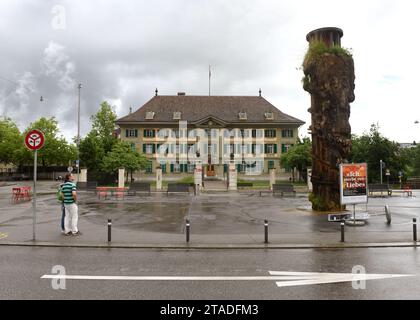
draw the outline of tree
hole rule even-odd
[[[85,138],[81,140],[79,148],[80,152],[81,166],[85,166],[88,170],[89,176],[98,181],[102,179],[104,175],[102,163],[105,156],[112,150],[113,146],[117,143],[117,139],[114,134],[115,126],[115,121],[117,116],[112,107],[108,102],[105,101],[100,104],[100,108],[97,113],[91,116],[92,128]]]
[[[280,163],[284,168],[289,169],[297,168],[300,177],[306,177],[306,168],[312,164],[311,151],[311,142],[309,138],[304,138],[303,141],[298,140],[297,144],[289,148],[288,152],[280,157]],[[294,175],[293,178],[294,181]]]
[[[18,128],[14,122],[9,118],[0,121],[0,163],[6,164],[10,164],[19,165],[19,156],[22,150],[20,149],[24,148],[24,143],[23,138]]]
[[[108,102],[105,101],[100,104],[100,109],[95,115],[91,116],[92,126],[91,133],[102,140],[105,152],[111,151],[113,146],[116,141],[116,138],[114,134],[115,128],[115,123],[117,116],[113,108]]]
[[[147,160],[145,156],[139,153],[134,149],[133,149],[129,143],[125,142],[117,142],[114,146],[111,152],[107,153],[103,159],[102,164],[102,170],[107,173],[111,174],[115,174],[119,168],[124,168],[131,173],[131,178],[133,172],[138,170],[145,169],[147,164]]]
[[[102,161],[105,155],[105,151],[104,149],[103,142],[98,136],[91,132],[85,137],[85,138],[81,140],[79,149],[80,153],[81,165],[87,168],[90,176],[94,177],[95,180],[97,180],[97,177],[100,172],[101,168]]]
[[[390,169],[390,180],[397,180],[399,171],[406,172],[410,161],[406,152],[402,150],[396,142],[391,141],[383,136],[379,131],[379,126],[372,123],[369,133],[364,133],[361,137],[353,136],[352,143],[352,149],[349,161],[356,163],[361,162],[366,162],[368,165],[368,173],[369,181],[380,181],[380,160],[385,161],[386,169]],[[383,171],[383,180],[385,175]]]
[[[68,165],[70,161],[74,161],[77,157],[77,148],[73,145],[69,145],[63,136],[59,134],[58,122],[55,117],[47,118],[43,117],[29,125],[24,134],[33,129],[38,129],[45,135],[45,143],[43,147],[38,150],[38,159],[43,167],[55,165],[60,165],[64,166]]]

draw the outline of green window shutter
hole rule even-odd
[[[154,139],[155,135],[155,130],[152,130],[152,136]]]
[[[138,135],[138,129],[135,129],[135,136],[137,139]]]
[[[174,171],[174,164],[171,163],[170,166],[170,172],[173,173]]]
[[[267,145],[267,144],[264,144],[264,153],[267,154],[267,148],[268,150]]]
[[[284,144],[282,144],[282,153],[286,153],[287,152],[286,145]]]
[[[143,152],[145,155],[146,151],[146,144],[143,144]]]
[[[236,167],[236,171],[239,172],[240,172],[240,164],[237,164]]]
[[[146,134],[147,130],[145,128],[143,131],[143,137],[144,137],[148,136]]]
[[[156,151],[156,146],[154,143],[152,146],[152,153],[155,153]]]
[[[274,153],[277,153],[277,144],[274,144]]]
[[[125,132],[126,132],[126,135],[124,136],[129,137],[129,130],[127,128]]]

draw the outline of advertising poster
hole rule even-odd
[[[368,190],[367,189],[367,163],[361,163],[359,164],[340,164],[340,197],[342,205],[349,204],[367,203]]]

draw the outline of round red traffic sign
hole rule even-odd
[[[34,151],[39,149],[43,147],[45,139],[43,133],[40,131],[35,129],[28,132],[25,137],[25,144],[27,148]]]

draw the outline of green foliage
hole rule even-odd
[[[145,156],[139,153],[131,147],[130,143],[124,142],[119,142],[114,145],[112,151],[106,154],[102,161],[102,170],[107,173],[112,174],[117,172],[119,168],[124,168],[132,172],[138,170],[145,169],[147,164],[147,160]]]
[[[365,133],[359,137],[357,136],[353,136],[352,143],[352,149],[349,161],[356,163],[361,162],[366,162],[368,165],[368,174],[369,182],[376,182],[380,181],[380,160],[384,161],[386,165],[386,169],[389,169],[391,174],[390,180],[397,180],[399,171],[407,172],[410,161],[410,154],[406,151],[400,149],[398,144],[382,136],[378,125],[372,124],[369,133]],[[383,175],[383,181],[386,182],[385,169]]]
[[[17,126],[12,120],[8,118],[0,121],[0,163],[7,164],[19,164],[19,156],[22,150],[24,142],[23,143],[23,138]]]
[[[81,165],[87,168],[90,176],[97,180],[107,172],[103,172],[103,159],[113,148],[117,141],[117,139],[114,135],[115,126],[114,121],[116,120],[117,116],[112,107],[107,101],[101,103],[100,108],[97,113],[90,118],[92,122],[92,129],[85,138],[80,141],[80,153]]]
[[[116,139],[113,134],[115,129],[115,122],[117,118],[114,108],[107,102],[105,101],[100,104],[100,109],[95,115],[91,116],[92,126],[91,133],[96,136],[100,138],[103,143],[103,145],[105,152],[111,151]]]
[[[303,64],[304,67],[315,61],[320,57],[325,54],[332,54],[338,56],[352,57],[352,55],[349,49],[343,48],[341,46],[337,46],[327,47],[324,42],[320,41],[313,41],[309,46],[308,50],[305,56]]]
[[[412,148],[403,149],[401,153],[404,158],[409,163],[407,167],[407,174],[410,176],[420,176],[420,145],[416,145],[416,147]]]
[[[44,133],[45,139],[45,144],[38,152],[38,158],[42,166],[60,165],[65,166],[69,164],[69,161],[74,161],[77,157],[77,148],[73,145],[69,145],[63,136],[59,135],[58,121],[54,117],[48,118],[43,117],[29,125],[29,127],[25,130],[25,134],[32,129],[37,129]],[[32,152],[31,157],[32,159]]]
[[[298,140],[298,143],[290,148],[287,153],[282,155],[280,159],[281,166],[287,169],[291,169],[296,168],[300,172],[300,176],[306,176],[306,168],[311,166],[312,162],[311,153],[311,142],[309,138],[304,138],[303,141]]]

